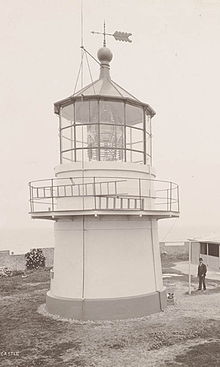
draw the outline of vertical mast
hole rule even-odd
[[[84,25],[83,12],[83,0],[81,0],[81,67],[82,65],[81,70],[81,90],[83,87],[83,62],[84,46],[84,38],[83,29]]]

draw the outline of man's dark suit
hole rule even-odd
[[[207,270],[207,269],[206,265],[202,263],[202,264],[199,265],[198,268],[199,285],[199,287],[198,289],[200,290],[202,289],[202,285],[203,285],[203,289],[206,290],[205,278]]]

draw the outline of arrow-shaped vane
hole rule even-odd
[[[116,39],[115,40],[126,42],[132,42],[132,40],[128,38],[133,34],[131,33],[123,32],[119,31],[115,31],[114,34],[106,33],[105,28],[105,21],[104,23],[104,31],[102,32],[97,32],[93,31],[90,33],[95,34],[102,34],[104,37],[104,42],[103,44],[105,47],[106,43],[106,35],[111,36],[112,36]]]
[[[129,33],[117,31],[115,32],[114,32],[113,36],[115,39],[115,40],[127,42],[132,42],[132,40],[128,38],[133,34],[131,33]]]

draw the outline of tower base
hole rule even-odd
[[[47,292],[46,303],[46,307],[48,312],[54,315],[69,319],[86,320],[111,320],[135,318],[145,316],[162,311],[166,307],[167,303],[166,288],[159,292],[155,292],[143,295],[128,297],[114,298],[92,299],[75,299],[59,297],[52,295],[51,292]]]

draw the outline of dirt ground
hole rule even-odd
[[[197,279],[193,279],[193,291],[191,296],[187,294],[187,287],[188,277],[173,268],[176,259],[165,257],[163,261],[164,284],[167,286],[167,290],[175,293],[174,301],[170,301],[165,311],[161,313],[138,319],[108,322],[99,321],[95,322],[64,321],[49,317],[45,310],[45,295],[49,285],[49,271],[39,271],[29,274],[28,278],[17,277],[0,279],[0,366],[27,367],[39,366],[44,367],[78,367],[160,367],[165,366],[174,367],[178,366],[193,367],[215,367],[220,366],[220,281],[208,281],[208,290],[204,292],[196,292]]]

